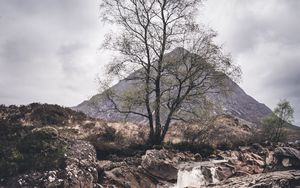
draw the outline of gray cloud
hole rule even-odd
[[[205,2],[202,15],[202,22],[210,26],[219,32],[217,42],[225,44],[225,50],[232,53],[233,58],[236,63],[240,64],[243,70],[243,82],[240,84],[245,91],[260,101],[266,103],[269,107],[274,108],[278,101],[282,99],[286,99],[290,100],[295,109],[295,123],[300,126],[300,35],[300,25],[298,24],[300,15],[300,1],[294,0],[287,1],[283,0],[267,0],[263,1],[257,0],[250,1],[232,0],[209,0]]]
[[[95,81],[96,74],[101,71],[100,67],[106,62],[107,56],[98,51],[99,46],[103,38],[103,29],[98,16],[99,8],[99,0],[88,1],[74,0],[47,0],[43,1],[35,0],[9,0],[11,1],[0,0],[0,103],[11,104],[25,104],[36,101],[41,102],[56,103],[68,106],[73,106],[88,98],[93,94],[97,92],[97,84]]]
[[[81,43],[73,43],[66,45],[62,45],[58,50],[57,54],[59,57],[62,64],[63,71],[68,74],[80,74],[81,71],[82,73],[82,67],[81,69],[80,63],[77,62],[78,58],[78,54],[80,54],[80,52],[86,48],[88,48],[87,46]]]
[[[108,60],[108,54],[98,50],[105,33],[109,28],[103,26],[98,16],[99,0],[84,1],[80,0],[0,0],[0,103],[11,104],[24,104],[36,101],[41,102],[56,103],[68,106],[76,105],[97,92],[97,85],[95,81],[96,74],[102,71],[104,65]],[[242,66],[243,72],[243,81],[239,84],[249,94],[255,98],[273,108],[279,100],[285,98],[291,101],[296,110],[296,123],[300,125],[300,36],[300,25],[298,20],[300,16],[300,0],[254,0],[250,1],[236,0],[207,0],[200,10],[199,21],[215,29],[220,34],[215,42],[224,43],[224,49],[232,54],[234,61]]]

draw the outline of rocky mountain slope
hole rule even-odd
[[[226,114],[230,115],[252,122],[257,123],[265,116],[272,112],[266,105],[260,103],[250,96],[245,93],[238,85],[227,76],[227,85],[230,91],[229,93],[225,94],[217,93],[219,94],[207,94],[206,96],[213,105],[213,110],[215,114]],[[124,115],[111,111],[105,111],[111,106],[111,102],[108,100],[101,93],[94,96],[89,100],[83,102],[77,106],[72,109],[83,112],[89,116],[108,120],[113,121],[120,120],[124,119]],[[133,81],[129,79],[125,79],[120,81],[115,85],[112,88],[119,93],[124,93],[130,90],[140,84],[136,81]],[[176,59],[182,53],[182,49],[178,48],[166,55],[166,59],[174,58]],[[133,121],[143,121],[137,117],[133,116],[129,116],[126,120]],[[137,74],[134,73],[128,77]],[[145,109],[141,109],[138,111],[142,111]]]

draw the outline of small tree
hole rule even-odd
[[[222,53],[221,48],[213,43],[213,40],[216,35],[213,31],[202,29],[194,20],[200,0],[104,0],[101,5],[102,17],[118,26],[118,32],[108,34],[104,44],[104,48],[112,50],[118,54],[109,65],[107,77],[111,80],[115,80],[113,78],[125,79],[130,88],[116,89],[105,82],[104,92],[103,94],[110,102],[109,107],[117,112],[130,115],[140,116],[147,120],[150,129],[149,136],[149,144],[161,144],[173,120],[181,120],[199,115],[198,111],[205,107],[205,94],[224,91],[228,88],[225,87],[228,76],[235,78],[239,77],[240,71],[239,67],[233,65],[229,56]],[[174,53],[168,54],[171,50],[181,46]]]
[[[277,142],[285,140],[286,136],[286,133],[284,129],[287,125],[293,122],[293,118],[294,110],[290,103],[286,100],[282,100],[284,101],[279,102],[273,112],[273,113],[266,117],[263,121],[263,135],[265,139],[270,141]]]

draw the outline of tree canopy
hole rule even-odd
[[[273,113],[266,117],[263,121],[263,130],[264,138],[267,140],[276,142],[283,141],[286,139],[286,133],[284,128],[289,124],[293,123],[293,118],[294,110],[289,101],[285,100],[281,100],[277,105],[273,111]]]
[[[113,51],[117,54],[107,68],[107,75],[110,80],[115,78],[127,80],[133,86],[125,91],[117,91],[107,83],[104,89],[106,98],[110,101],[112,109],[120,113],[137,115],[147,119],[150,130],[149,135],[149,144],[161,144],[173,120],[183,120],[187,117],[197,117],[201,115],[201,111],[208,103],[204,94],[227,91],[226,81],[229,77],[233,79],[239,78],[241,72],[238,66],[233,64],[229,55],[223,53],[221,48],[212,41],[217,36],[215,32],[209,29],[205,29],[195,22],[196,14],[201,3],[201,0],[103,0],[101,6],[102,18],[117,27],[117,32],[107,34],[103,47]]]

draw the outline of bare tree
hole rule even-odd
[[[118,32],[108,34],[104,43],[104,48],[118,52],[117,55],[110,64],[108,68],[108,76],[111,78],[116,77],[122,80],[122,78],[131,83],[132,87],[125,92],[106,87],[104,94],[110,102],[113,109],[119,113],[130,114],[143,117],[147,120],[150,129],[149,136],[149,143],[154,144],[161,144],[173,120],[185,120],[185,117],[196,117],[200,114],[197,112],[206,106],[205,94],[212,92],[226,91],[226,81],[228,77],[237,78],[240,73],[240,69],[232,64],[230,57],[222,53],[221,48],[213,43],[213,39],[217,34],[210,30],[203,30],[194,20],[197,10],[200,4],[200,0],[103,0],[101,7],[103,19],[109,21],[117,26]],[[168,53],[177,47],[181,47],[176,49],[174,53]]]

